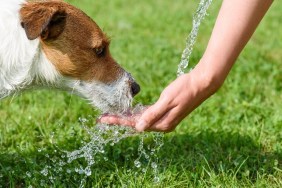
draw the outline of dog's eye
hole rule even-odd
[[[98,47],[100,48],[95,48],[94,50],[96,55],[99,57],[101,57],[105,55],[105,47]]]

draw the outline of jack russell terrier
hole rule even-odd
[[[17,92],[33,88],[45,87],[64,90],[73,92],[90,101],[90,103],[98,108],[103,112],[121,112],[127,109],[130,105],[134,96],[140,91],[140,87],[134,80],[111,56],[109,49],[109,45],[110,41],[94,21],[80,10],[64,2],[57,0],[32,1],[24,0],[0,0],[0,99]]]

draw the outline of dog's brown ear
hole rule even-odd
[[[39,36],[44,40],[50,39],[54,39],[60,35],[63,31],[65,26],[66,20],[67,15],[63,7],[55,3],[33,2],[35,3],[28,3],[24,4],[20,10],[21,24],[25,31],[28,38],[28,39],[33,40],[39,37]]]

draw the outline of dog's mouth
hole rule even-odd
[[[121,114],[125,113],[129,110],[132,105],[133,97],[140,91],[140,87],[128,73],[124,73],[119,79],[113,83],[107,84],[96,81],[87,82],[85,81],[77,81],[72,87],[73,91],[84,98],[89,101],[91,105],[99,109],[103,113],[116,113]]]
[[[92,96],[96,99],[91,98],[87,100],[91,101],[90,102],[92,106],[96,107],[103,113],[116,113],[121,114],[127,112],[130,107],[132,106],[133,96],[131,96],[126,90],[122,90],[117,92],[112,92],[111,95],[101,94],[100,95],[100,96],[96,97]]]

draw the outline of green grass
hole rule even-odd
[[[222,88],[217,93],[191,114],[179,125],[175,132],[165,135],[164,144],[158,155],[158,159],[160,183],[154,185],[152,168],[144,174],[132,166],[138,154],[139,139],[135,137],[123,140],[114,146],[107,146],[104,155],[108,158],[107,162],[101,160],[94,166],[92,175],[84,179],[82,175],[75,173],[67,173],[65,168],[61,173],[53,172],[46,177],[39,172],[47,166],[57,168],[58,164],[51,161],[63,153],[57,149],[72,150],[77,149],[82,145],[81,141],[87,140],[88,136],[78,122],[79,117],[87,117],[94,124],[93,117],[98,113],[83,100],[64,92],[43,90],[26,92],[0,101],[0,187],[77,187],[81,185],[88,187],[272,187],[282,187],[282,71],[281,67],[282,53],[282,46],[281,39],[282,33],[281,16],[282,2],[275,1],[268,14],[263,21],[250,42],[238,60]],[[178,63],[184,46],[185,40],[191,28],[192,15],[197,6],[197,1],[180,0],[176,1],[150,0],[139,1],[116,0],[112,2],[85,0],[70,0],[69,2],[82,9],[95,20],[112,39],[111,50],[113,57],[135,77],[142,87],[142,91],[136,98],[136,103],[151,104],[157,99],[163,88],[175,78]],[[195,66],[203,53],[211,32],[220,4],[215,1],[211,6],[208,16],[202,24],[198,39],[191,60],[190,68]],[[71,168],[84,162],[79,160],[66,167]],[[153,141],[148,139],[145,145]],[[56,179],[50,181],[50,175]]]

